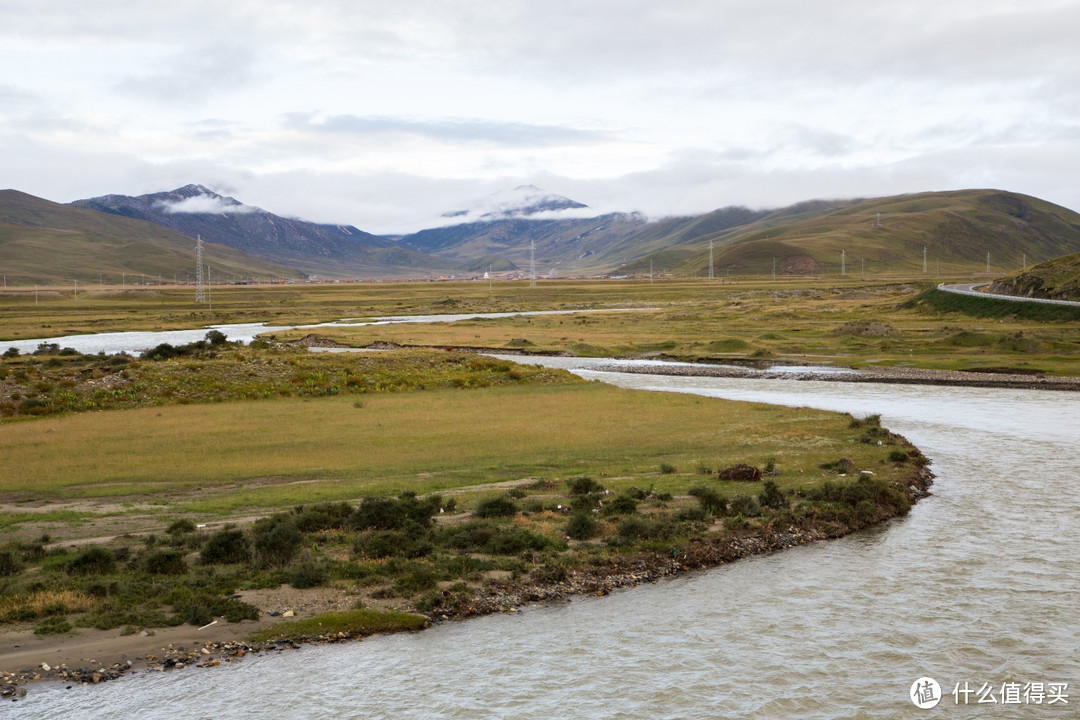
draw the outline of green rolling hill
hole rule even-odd
[[[926,193],[845,202],[804,204],[768,214],[754,222],[672,244],[658,254],[677,260],[681,253],[687,258],[670,266],[677,275],[708,275],[708,242],[712,240],[714,272],[770,274],[775,259],[777,273],[792,274],[840,273],[843,254],[847,273],[921,272],[925,253],[929,272],[985,272],[989,253],[990,272],[1001,275],[1002,271],[1080,251],[1080,214],[1037,198],[995,190],[967,190],[963,191]],[[636,260],[632,267],[639,273],[648,256]]]
[[[1038,264],[994,281],[991,285],[991,292],[1020,296],[1075,301],[1080,300],[1080,253],[1075,253]]]
[[[196,271],[195,240],[151,222],[56,203],[14,190],[0,190],[0,264],[8,285],[67,284],[74,282],[115,284],[146,282],[193,280]],[[298,279],[305,275],[295,268],[263,260],[222,245],[204,243],[204,262],[211,267],[211,273],[225,279]]]

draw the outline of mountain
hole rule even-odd
[[[588,206],[560,195],[548,193],[533,185],[521,185],[512,190],[494,194],[473,204],[470,208],[443,213],[443,217],[456,219],[460,223],[531,217],[544,214],[548,215],[565,214],[564,211],[588,209]]]
[[[712,267],[715,274],[779,274],[862,273],[920,273],[926,258],[928,272],[985,272],[987,252],[991,260],[991,272],[1022,265],[1025,256],[1035,262],[1080,250],[1080,214],[1029,196],[997,190],[969,190],[911,194],[884,198],[840,200],[812,200],[773,210],[756,210],[737,206],[725,207],[703,215],[649,220],[640,215],[616,213],[589,218],[556,218],[547,213],[538,217],[509,207],[509,219],[489,212],[476,221],[421,231],[398,239],[400,245],[419,252],[438,255],[465,268],[496,260],[521,268],[528,267],[534,254],[539,275],[670,273],[685,276],[708,276],[711,243]]]
[[[449,268],[450,264],[410,252],[391,241],[362,231],[352,226],[317,224],[293,218],[286,218],[216,193],[200,185],[191,184],[172,191],[137,196],[109,195],[73,202],[73,206],[125,217],[150,221],[193,238],[199,236],[204,240],[225,245],[266,260],[295,267],[313,275],[333,277],[374,277],[396,275],[426,274],[426,270]]]
[[[1080,253],[1074,253],[1028,267],[1021,271],[994,281],[991,285],[990,292],[1029,297],[1066,300],[1080,300]]]
[[[697,237],[690,244],[697,252],[672,268],[677,274],[705,276],[708,272],[708,242],[713,241],[714,272],[769,274],[775,260],[777,272],[788,274],[840,273],[845,262],[847,273],[921,273],[925,256],[928,272],[985,272],[988,254],[991,273],[1022,266],[1025,256],[1029,263],[1080,251],[1080,214],[1046,201],[1015,193],[988,189],[925,193],[794,206],[769,213],[752,223]]]
[[[5,269],[6,281],[12,284],[65,284],[77,280],[87,283],[109,283],[136,282],[138,277],[187,280],[193,278],[196,270],[195,243],[191,238],[148,221],[113,215],[53,202],[14,190],[0,190],[0,265]],[[303,276],[297,269],[263,260],[222,245],[205,243],[203,260],[212,266],[214,273],[245,278],[299,278]]]

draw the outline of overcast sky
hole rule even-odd
[[[1032,194],[1080,211],[1080,3],[1075,0],[666,0],[301,0],[183,0],[0,0],[0,185],[60,202],[113,193],[136,195],[197,183],[279,214],[354,225],[371,232],[400,232],[433,225],[440,214],[516,185],[532,184],[603,210],[643,211],[651,216],[698,213],[733,204],[772,208],[811,198],[869,197],[930,190],[993,187]]]

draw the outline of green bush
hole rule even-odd
[[[0,550],[0,577],[5,577],[18,574],[21,570],[21,564],[17,555],[13,549]]]
[[[329,530],[337,530],[347,527],[355,510],[351,505],[345,502],[338,503],[322,503],[306,507],[302,506],[295,509],[293,520],[297,529],[303,533],[314,533]]]
[[[690,488],[689,493],[692,496],[697,498],[700,508],[711,515],[719,517],[725,514],[727,507],[727,499],[715,490],[709,487],[700,485]]]
[[[415,523],[411,523],[396,531],[386,530],[369,531],[356,535],[351,549],[358,555],[373,559],[388,557],[418,558],[427,556],[435,549],[430,537],[430,530]]]
[[[675,474],[677,470],[676,466],[666,462],[661,462],[659,466],[660,472],[663,474]]]
[[[115,555],[107,549],[98,547],[93,547],[82,551],[73,559],[69,562],[65,568],[68,574],[85,576],[110,574],[115,571],[116,562]]]
[[[603,492],[604,488],[589,476],[578,476],[567,481],[569,491],[571,495],[585,495],[595,493]]]
[[[626,540],[645,539],[666,539],[674,534],[676,526],[670,517],[664,516],[647,518],[643,516],[635,515],[620,522],[616,530],[618,537]]]
[[[183,553],[175,550],[155,550],[146,554],[142,560],[142,565],[146,572],[156,575],[181,575],[187,573],[188,567],[183,558]]]
[[[504,496],[500,496],[482,501],[478,504],[474,514],[479,517],[485,518],[510,517],[514,515],[518,512],[518,508],[511,498]]]
[[[64,617],[55,616],[49,617],[37,624],[34,629],[34,634],[40,636],[54,634],[64,634],[69,633],[74,629],[71,623]]]
[[[753,496],[737,495],[731,501],[730,509],[732,514],[747,517],[755,517],[761,514],[760,506],[757,498]]]
[[[773,480],[765,480],[763,490],[758,496],[758,501],[762,507],[775,508],[780,508],[787,507],[788,503],[788,499]]]
[[[303,539],[292,518],[284,515],[276,515],[256,521],[253,528],[252,537],[256,560],[262,567],[283,567],[289,563],[299,549]]]
[[[575,512],[570,518],[565,529],[565,534],[569,537],[576,540],[585,540],[596,536],[600,530],[600,523],[595,519],[591,513],[585,512]]]
[[[601,507],[601,512],[604,516],[621,515],[631,515],[637,512],[638,501],[632,496],[628,494],[621,493]]]
[[[251,545],[241,529],[230,529],[226,528],[211,535],[204,544],[200,552],[200,563],[207,565],[244,563],[251,559]]]
[[[286,573],[286,581],[295,588],[300,589],[312,588],[325,585],[329,579],[329,572],[325,566],[310,561],[306,561],[289,569]]]
[[[421,501],[417,499],[414,493],[403,493],[399,498],[371,497],[364,498],[349,519],[348,523],[351,527],[362,530],[397,530],[409,521],[425,526],[430,525],[434,516],[439,512],[442,499],[438,496],[433,496]]]
[[[170,536],[178,535],[195,532],[196,526],[194,522],[186,518],[181,518],[172,522],[168,527],[166,531]]]

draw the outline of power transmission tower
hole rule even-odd
[[[197,266],[196,279],[196,303],[202,303],[206,301],[204,284],[203,243],[201,239],[201,235],[197,236],[196,255]]]

